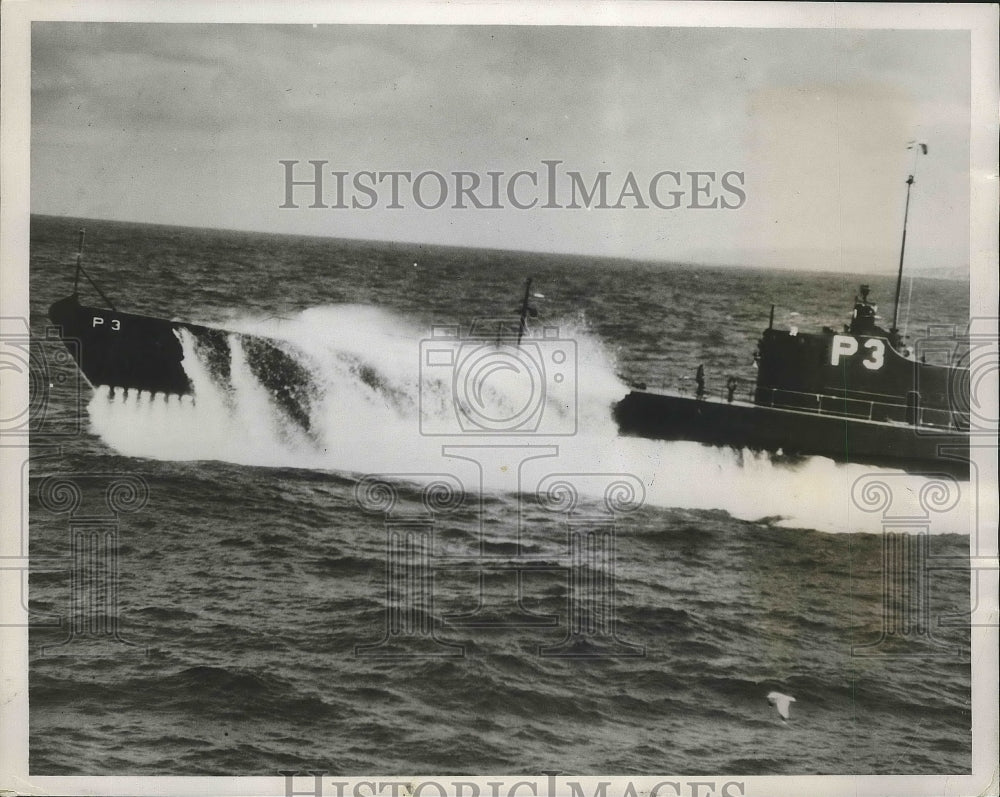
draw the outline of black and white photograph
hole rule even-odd
[[[3,6],[2,456],[0,790],[5,794],[335,795],[339,797],[748,797],[767,794],[997,795],[997,257],[998,7],[948,4],[535,3],[213,4],[6,2]]]

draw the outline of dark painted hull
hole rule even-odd
[[[188,330],[197,341],[215,339],[218,344],[225,343],[225,333],[206,327],[80,305],[73,296],[53,303],[49,312],[50,321],[60,328],[63,340],[77,340],[79,355],[76,362],[91,385],[187,396],[192,392],[192,385],[182,365],[184,356],[179,334],[182,329]]]
[[[184,367],[184,350],[180,337],[186,332],[198,356],[219,388],[231,389],[231,347],[234,341],[243,348],[249,368],[283,411],[302,428],[309,429],[312,383],[310,375],[286,344],[260,337],[192,324],[80,305],[75,295],[55,302],[49,309],[49,319],[60,328],[62,340],[75,344],[67,347],[76,360],[78,366],[91,385],[169,395],[194,395],[194,387]]]
[[[665,440],[681,440],[795,456],[820,455],[842,462],[850,462],[903,469],[913,472],[947,473],[964,478],[968,477],[968,435],[958,431],[872,421],[740,403],[728,403],[634,390],[614,407],[613,412],[622,435]]]

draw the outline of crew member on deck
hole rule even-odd
[[[870,286],[863,283],[860,287],[860,296],[855,296],[855,305],[850,325],[847,330],[852,334],[859,335],[873,335],[888,338],[889,333],[877,326],[876,321],[877,305],[869,301]]]

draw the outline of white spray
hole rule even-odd
[[[500,492],[531,492],[547,474],[632,474],[645,485],[645,504],[690,509],[722,509],[739,518],[828,531],[882,531],[882,517],[851,500],[856,480],[872,473],[890,474],[896,488],[917,498],[927,479],[813,456],[793,465],[774,464],[767,455],[675,442],[619,437],[609,408],[629,390],[616,375],[612,359],[595,336],[573,325],[560,327],[559,340],[532,337],[523,348],[531,360],[526,369],[510,358],[510,347],[497,350],[455,341],[440,341],[386,310],[367,306],[345,305],[311,308],[288,320],[246,319],[229,324],[234,331],[271,338],[308,370],[312,383],[309,430],[292,421],[251,371],[238,335],[230,335],[230,384],[224,387],[213,377],[187,332],[181,335],[185,367],[197,399],[156,396],[98,388],[88,407],[92,428],[106,443],[125,455],[166,460],[221,460],[244,465],[317,469],[358,474],[401,474],[418,481],[422,474],[457,473],[465,486]],[[931,532],[969,533],[970,510],[975,500],[968,483],[961,483],[959,504],[931,521]],[[525,407],[533,408],[533,432],[511,434],[495,430]],[[468,367],[472,356],[483,358],[483,367]],[[579,476],[582,490],[594,480]]]

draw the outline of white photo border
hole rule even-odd
[[[28,318],[29,180],[31,27],[33,21],[126,21],[130,22],[383,24],[390,16],[393,24],[650,26],[966,30],[970,32],[972,73],[970,273],[972,318],[998,318],[998,109],[1000,102],[998,71],[998,6],[988,4],[605,2],[344,2],[332,4],[315,2],[222,4],[206,0],[69,2],[62,0],[5,0],[2,7],[2,91],[0,251],[0,316]],[[973,583],[972,604],[981,623],[972,628],[972,774],[931,776],[669,777],[678,783],[739,781],[732,795],[950,795],[997,794],[998,729],[997,510],[994,495],[980,509],[979,554],[973,566],[983,572]],[[286,795],[284,777],[74,777],[34,776],[28,774],[28,632],[25,613],[8,576],[17,568],[0,558],[0,747],[0,794],[191,795]],[[19,533],[27,524],[27,441],[22,445],[0,443],[3,534]],[[667,777],[634,777],[609,772],[607,777],[572,778],[590,792],[602,781],[632,782],[639,795]],[[26,405],[27,381],[5,377],[0,402],[5,407]],[[997,484],[996,442],[973,452],[980,472]],[[501,775],[487,778],[440,778],[441,783],[502,780]],[[390,779],[420,782],[434,773],[415,773],[410,779],[393,772]],[[346,779],[354,783],[389,779],[375,776]],[[545,777],[538,777],[538,794],[548,794]],[[309,792],[309,780],[300,780],[295,789]],[[558,793],[566,793],[565,775],[557,781]],[[508,780],[533,780],[512,773]],[[992,403],[996,408],[996,384],[992,384]]]

